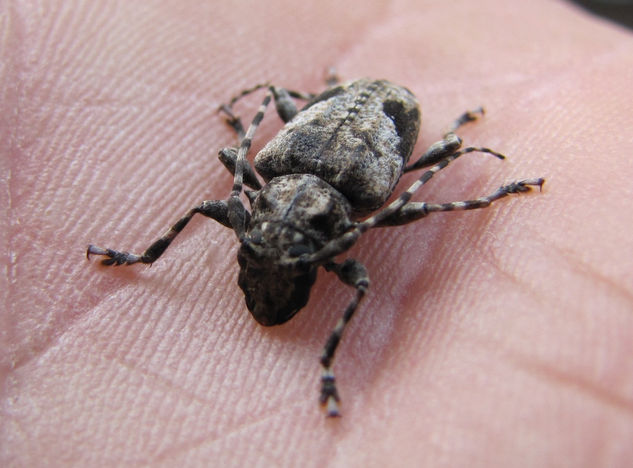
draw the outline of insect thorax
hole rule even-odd
[[[255,168],[267,181],[277,176],[294,173],[311,173],[326,181],[348,199],[356,213],[366,213],[381,207],[389,197],[398,181],[415,145],[420,125],[420,113],[417,101],[413,94],[405,88],[386,81],[359,80],[354,82],[330,88],[307,104],[258,154],[255,160]]]
[[[317,265],[301,266],[288,261],[303,254],[316,252],[329,240],[339,237],[353,225],[350,219],[351,206],[344,196],[326,182],[311,174],[293,174],[274,178],[258,194],[252,205],[252,217],[238,253],[240,272],[238,282],[245,294],[247,306],[256,320],[265,325],[273,325],[285,322],[307,303],[310,289],[316,278]]]

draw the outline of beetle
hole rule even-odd
[[[306,304],[319,267],[336,274],[342,282],[354,288],[356,292],[328,339],[320,358],[322,373],[319,399],[328,416],[338,416],[340,400],[332,368],[335,352],[345,329],[369,287],[369,275],[361,262],[349,258],[339,263],[334,259],[352,247],[365,232],[372,228],[407,224],[435,212],[484,208],[500,198],[542,187],[544,178],[525,179],[502,186],[490,195],[471,200],[437,204],[410,201],[413,194],[439,171],[462,155],[473,152],[487,153],[504,160],[503,154],[484,147],[462,147],[462,140],[455,133],[460,127],[484,114],[482,108],[467,112],[458,118],[444,135],[413,163],[409,163],[421,124],[420,105],[409,89],[385,80],[360,79],[343,84],[334,83],[318,95],[292,91],[265,83],[246,90],[219,109],[227,115],[227,122],[237,133],[239,146],[220,149],[219,159],[233,175],[233,186],[227,200],[205,200],[191,209],[140,255],[89,245],[86,254],[104,256],[103,265],[151,264],[158,259],[195,214],[202,214],[233,230],[239,241],[237,258],[240,269],[238,283],[244,294],[247,307],[256,321],[265,326],[282,324],[292,318]],[[255,155],[253,168],[246,158],[254,135],[271,100],[275,102],[277,113],[286,125]],[[262,88],[266,89],[266,95],[247,130],[231,108],[238,99]],[[385,206],[402,175],[426,167],[426,171],[396,199]],[[247,210],[241,198],[242,191],[249,200],[251,211]],[[308,101],[303,108],[298,109],[294,100]],[[260,183],[257,173],[266,183]],[[245,184],[253,190],[243,190]]]

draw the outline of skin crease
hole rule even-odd
[[[631,181],[633,35],[561,2],[456,1],[443,8],[441,1],[300,4],[280,1],[242,6],[180,2],[2,2],[1,198],[4,260],[0,322],[2,413],[0,420],[0,464],[4,466],[297,466],[424,466],[626,466],[633,455],[633,282]],[[82,257],[87,243],[140,252],[190,207],[204,199],[222,199],[229,195],[232,180],[215,156],[235,139],[214,109],[242,89],[265,80],[300,90],[319,90],[330,65],[344,78],[381,77],[409,87],[422,102],[423,126],[414,155],[423,152],[462,111],[484,104],[488,114],[459,132],[467,144],[489,146],[509,156],[504,163],[486,155],[468,154],[437,175],[415,198],[440,203],[484,195],[510,180],[544,176],[544,192],[511,197],[484,211],[437,214],[410,226],[370,231],[349,254],[366,264],[373,285],[342,340],[334,367],[342,399],[342,419],[326,420],[317,405],[320,349],[354,292],[328,273],[320,274],[309,305],[283,327],[263,328],[249,317],[238,285],[235,234],[211,220],[195,219],[155,265],[106,268]],[[256,150],[281,127],[271,108],[255,140]],[[245,120],[252,118],[262,94],[236,107]],[[398,189],[404,190],[417,176],[408,174]]]

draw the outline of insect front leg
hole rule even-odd
[[[356,296],[349,304],[329,337],[321,355],[320,362],[323,369],[322,374],[319,402],[326,408],[327,417],[335,417],[340,415],[338,405],[340,401],[333,372],[331,367],[337,347],[342,337],[345,327],[349,322],[369,287],[369,276],[364,266],[359,262],[353,259],[348,259],[339,264],[332,262],[324,264],[325,270],[335,272],[341,281],[356,288]]]
[[[240,146],[238,149],[234,148],[223,148],[219,153],[219,159],[228,170],[235,176],[237,161],[240,157],[240,149],[246,145],[246,152],[250,146],[254,132],[263,118],[263,113],[268,104],[270,94],[274,98],[277,113],[284,123],[291,120],[298,112],[296,105],[291,97],[302,99],[309,99],[314,95],[301,93],[274,86],[268,86],[269,92],[249,128],[249,131],[245,132],[240,118],[235,115],[232,111],[231,105],[240,98],[254,91],[263,87],[263,85],[258,85],[250,89],[244,91],[238,96],[233,98],[230,104],[221,106],[220,110],[224,112],[228,115],[227,122],[237,133]],[[243,167],[243,180],[245,184],[257,190],[261,188],[254,171],[245,157],[245,151],[242,163]]]
[[[251,147],[253,137],[259,125],[263,119],[266,109],[272,97],[272,93],[268,92],[264,98],[245,135],[241,141],[235,157],[234,181],[231,192],[227,201],[228,205],[228,214],[229,222],[239,240],[242,240],[245,234],[247,226],[247,218],[248,214],[240,198],[243,187],[244,179],[244,175],[247,170],[248,163],[246,159],[246,155]]]
[[[228,115],[227,122],[237,133],[239,144],[238,148],[229,147],[221,149],[218,156],[221,162],[230,172],[234,176],[235,180],[257,190],[263,188],[252,167],[246,158],[246,154],[250,148],[253,136],[263,117],[272,95],[275,101],[277,112],[284,122],[289,121],[298,111],[290,96],[290,92],[282,88],[262,84],[246,90],[239,95],[231,99],[230,103],[220,106],[219,110]],[[264,87],[268,87],[269,91],[263,101],[248,130],[246,132],[240,118],[233,113],[231,106],[242,97]],[[239,159],[241,168],[240,175],[236,175]]]
[[[209,200],[203,202],[190,210],[172,226],[158,239],[154,242],[140,255],[137,254],[89,245],[86,254],[88,258],[92,255],[99,255],[107,257],[100,262],[105,265],[118,265],[140,263],[150,264],[157,260],[164,252],[175,238],[189,222],[196,213],[198,213],[213,219],[230,228],[232,227],[229,221],[228,206],[227,202],[223,200]]]

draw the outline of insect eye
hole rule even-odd
[[[262,233],[258,228],[254,230],[249,233],[250,240],[252,243],[257,245],[261,245],[263,241],[263,237]]]

